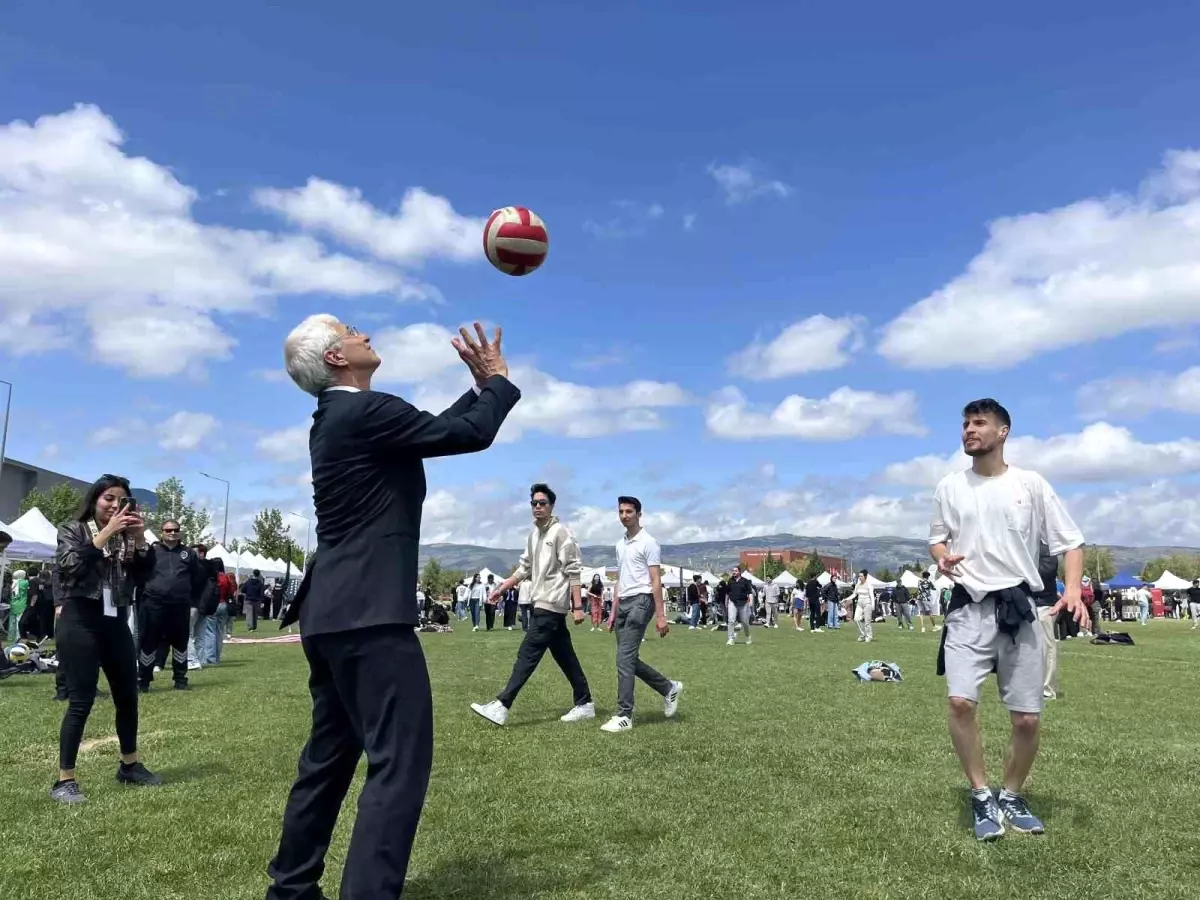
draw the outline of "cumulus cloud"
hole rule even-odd
[[[646,204],[630,200],[614,201],[615,214],[608,216],[604,216],[599,219],[591,218],[584,221],[583,230],[597,238],[620,238],[640,236],[645,234],[651,224],[661,219],[666,209],[659,203]]]
[[[898,365],[924,369],[958,366],[993,368],[1012,366],[1045,351],[1111,337],[1139,329],[1174,327],[1200,322],[1200,150],[1167,152],[1162,167],[1144,182],[1138,194],[1087,199],[1049,211],[1002,218],[990,223],[987,243],[962,274],[900,314],[884,328],[878,351]]]
[[[390,295],[398,298],[428,296],[431,291],[394,267],[330,252],[311,236],[201,224],[192,214],[198,191],[180,182],[167,166],[124,152],[124,136],[114,121],[94,106],[79,106],[60,114],[0,125],[0,342],[11,353],[37,353],[84,344],[97,360],[144,378],[200,373],[208,362],[227,358],[235,342],[223,325],[228,316],[263,315],[277,296],[315,293],[338,296]],[[442,243],[417,243],[403,258],[406,263],[445,252]],[[436,221],[440,198],[422,195],[415,204],[428,213],[423,222]]]
[[[1200,472],[1200,441],[1185,438],[1157,443],[1142,443],[1128,429],[1097,421],[1078,433],[1056,435],[1048,438],[1021,436],[1007,440],[1005,457],[1010,463],[1038,471],[1053,483],[1138,481],[1190,474]],[[930,487],[935,485],[945,474],[970,467],[970,460],[961,450],[948,456],[927,455],[887,466],[881,476],[885,483]]]
[[[220,424],[211,414],[179,411],[155,427],[159,437],[159,446],[165,450],[184,451],[195,450],[215,434]]]
[[[432,258],[443,258],[460,261],[482,260],[481,237],[485,219],[460,215],[446,198],[434,195],[419,187],[408,189],[394,215],[382,211],[363,198],[361,191],[313,177],[302,187],[287,189],[264,188],[255,192],[254,199],[262,207],[276,212],[303,229],[325,234],[347,245],[366,250],[377,258],[405,265],[413,265]]]
[[[763,174],[761,166],[757,162],[749,161],[739,165],[729,164],[710,164],[707,170],[716,183],[727,204],[734,205],[763,196],[787,197],[791,192],[790,186],[781,181],[768,178]]]
[[[728,359],[729,373],[751,380],[767,380],[817,371],[836,369],[848,364],[852,354],[862,347],[865,319],[857,316],[847,316],[835,319],[822,314],[818,314],[791,324],[770,341],[757,340]]]
[[[276,462],[289,463],[308,459],[309,455],[308,442],[311,422],[280,430],[261,436],[256,442],[256,449],[259,455]]]
[[[707,406],[706,421],[709,432],[724,439],[742,441],[769,438],[793,438],[810,441],[843,441],[869,434],[921,435],[926,431],[919,418],[916,396],[911,392],[884,394],[841,387],[823,399],[809,398],[796,394],[788,396],[773,409],[765,410],[752,407],[741,392],[734,388],[725,388],[713,397]]]
[[[1191,414],[1200,414],[1200,367],[1193,367],[1175,376],[1162,373],[1150,373],[1140,376],[1116,377],[1091,382],[1079,390],[1078,401],[1083,414],[1089,418],[1120,417],[1138,417],[1160,410]]]

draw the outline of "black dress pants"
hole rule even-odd
[[[421,645],[412,626],[391,625],[301,638],[310,669],[309,686],[313,702],[312,730],[299,758],[298,773],[285,808],[280,846],[267,871],[273,882],[266,895],[269,900],[316,900],[322,896],[319,886],[331,834],[360,757],[365,752],[369,763],[339,889],[342,900],[392,900],[400,896],[426,792],[433,758],[433,723],[431,687]]]
[[[122,607],[116,617],[103,616],[102,601],[90,599],[67,599],[63,605],[63,611],[57,627],[57,652],[69,699],[60,730],[59,765],[61,769],[74,769],[82,735],[96,696],[100,670],[104,670],[116,711],[116,727],[121,753],[128,754],[136,753],[138,725],[137,669],[131,634],[126,619],[127,610]]]
[[[496,612],[496,606],[493,604],[485,602],[485,618],[486,630],[493,630],[495,622]]]
[[[535,608],[531,613],[529,629],[525,633],[509,682],[497,698],[507,709],[511,707],[521,689],[536,669],[545,653],[548,649],[572,687],[575,706],[591,703],[592,699],[586,677],[573,647],[566,615]]]
[[[187,649],[190,632],[190,608],[186,603],[164,604],[143,601],[144,612],[140,623],[138,667],[139,681],[144,687],[150,684],[156,662],[156,653],[161,643],[166,642],[171,648],[174,683],[187,684]]]
[[[810,631],[814,631],[818,628],[824,627],[826,617],[823,610],[824,604],[820,599],[813,601],[807,601],[809,609],[809,617]]]

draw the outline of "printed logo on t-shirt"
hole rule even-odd
[[[180,552],[180,559],[186,562],[188,558],[188,551],[184,550]]]

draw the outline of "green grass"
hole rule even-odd
[[[642,649],[648,661],[687,685],[677,720],[664,720],[658,696],[639,685],[637,727],[627,735],[604,735],[595,723],[567,726],[556,719],[570,704],[569,689],[549,655],[516,704],[506,729],[495,729],[469,712],[468,702],[493,698],[510,669],[521,633],[423,635],[436,693],[436,763],[405,896],[416,900],[440,898],[960,898],[1194,898],[1200,895],[1200,634],[1171,621],[1130,628],[1139,646],[1106,648],[1075,641],[1062,645],[1063,696],[1044,716],[1043,750],[1026,793],[1049,829],[1043,837],[1014,836],[984,847],[970,840],[963,779],[946,737],[942,681],[932,673],[937,637],[882,627],[869,651],[853,641],[853,629],[821,634],[755,630],[755,645],[727,648],[719,634],[675,630],[665,642],[651,637]],[[310,715],[300,646],[229,647],[222,667],[194,674],[191,693],[157,689],[142,702],[142,750],[145,761],[168,780],[159,790],[124,789],[114,783],[115,746],[98,747],[82,754],[78,774],[91,802],[74,810],[49,801],[60,715],[50,677],[15,677],[0,684],[0,900],[35,898],[154,900],[262,897],[282,810]],[[604,717],[614,708],[613,638],[581,630],[574,637]],[[990,684],[981,712],[990,771],[998,774],[1008,723]],[[901,685],[855,684],[849,668],[872,656],[900,662],[908,679]],[[335,834],[324,889],[335,898],[354,808],[351,800]],[[111,704],[100,699],[88,726],[90,740],[112,734]]]

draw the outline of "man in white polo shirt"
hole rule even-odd
[[[615,544],[618,563],[617,598],[608,622],[608,629],[617,633],[618,713],[601,727],[610,734],[631,730],[635,695],[635,675],[664,697],[664,713],[667,718],[675,715],[683,684],[668,679],[640,659],[640,648],[647,627],[653,615],[660,638],[669,633],[665,610],[661,580],[661,551],[658,542],[641,527],[642,504],[636,497],[624,496],[618,498],[618,513],[626,535]]]
[[[1037,473],[1005,464],[1003,450],[1012,422],[1008,412],[993,399],[973,401],[963,409],[962,445],[973,467],[944,477],[935,491],[929,541],[931,554],[940,572],[956,582],[945,618],[937,672],[947,677],[951,739],[970,784],[975,839],[988,842],[1004,835],[1006,826],[1018,832],[1043,833],[1044,825],[1030,810],[1020,794],[1037,754],[1040,715],[1044,701],[1044,663],[1033,593],[1043,587],[1038,565],[1040,543],[1047,544],[1051,555],[1064,555],[1064,593],[1050,612],[1052,617],[1065,607],[1085,629],[1090,623],[1081,595],[1083,537],[1051,486]],[[1010,713],[1011,734],[999,796],[994,796],[988,785],[976,710],[983,681],[995,670],[1001,698]]]

